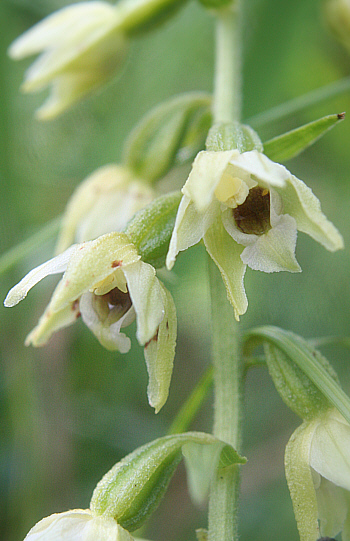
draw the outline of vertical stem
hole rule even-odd
[[[209,259],[209,271],[211,294],[212,331],[213,335],[212,340],[214,372],[214,427],[213,432],[216,437],[230,444],[239,451],[241,437],[240,430],[243,370],[243,364],[241,360],[238,324],[235,320],[233,310],[227,299],[226,291],[220,274],[214,262]],[[235,466],[219,471],[212,484],[209,503],[209,541],[233,541],[237,539],[237,516],[239,481],[239,466]]]
[[[236,0],[233,4],[216,12],[216,61],[214,87],[214,101],[213,105],[214,123],[235,121],[239,121],[241,112],[241,77],[240,12],[240,0]]]
[[[214,436],[230,444],[239,451],[241,437],[240,430],[242,383],[243,379],[243,365],[241,359],[238,325],[234,318],[234,311],[227,299],[227,295],[221,276],[214,262],[209,260],[209,269],[211,296],[212,338],[214,373]],[[216,51],[216,63],[213,110],[214,114],[214,123],[225,123],[240,120],[241,104],[241,91],[240,0],[233,0],[232,5],[217,10]],[[238,541],[237,516],[239,485],[239,466],[234,466],[217,472],[216,476],[212,483],[209,502],[209,524],[208,541]]]

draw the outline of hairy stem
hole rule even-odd
[[[241,357],[238,324],[234,317],[234,312],[227,299],[226,291],[220,274],[215,264],[210,259],[209,266],[211,297],[213,363],[214,367],[214,425],[213,434],[220,439],[230,444],[239,452],[241,437],[240,428],[243,373],[243,364]],[[234,466],[217,472],[211,488],[209,504],[209,541],[233,541],[238,539],[237,528],[237,516],[239,481],[239,466]]]

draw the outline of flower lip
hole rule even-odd
[[[268,189],[257,186],[250,189],[245,201],[232,210],[234,220],[241,232],[247,234],[262,235],[271,229],[270,216],[270,193]]]

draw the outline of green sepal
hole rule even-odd
[[[232,4],[232,0],[199,0],[200,4],[201,4],[206,8],[211,10],[214,9],[220,10],[222,8],[228,7]]]
[[[266,361],[271,375],[277,390],[287,405],[296,413],[304,419],[312,418],[323,410],[330,408],[332,404],[350,423],[350,399],[341,389],[335,372],[326,358],[307,341],[295,334],[273,326],[265,326],[250,330],[245,335],[245,344],[244,351],[247,356],[260,344],[268,344]]]
[[[197,153],[204,148],[206,138],[211,122],[211,96],[204,93],[193,92],[177,96],[157,106],[148,113],[133,130],[126,141],[123,155],[124,163],[134,171],[136,175],[153,183],[165,176],[168,171],[175,165],[192,160]]]
[[[290,131],[282,135],[275,137],[264,143],[264,154],[272,160],[276,162],[283,162],[295,157],[314,143],[337,124],[344,119],[345,113],[326,116],[317,120]]]
[[[263,146],[258,135],[250,126],[242,124],[238,122],[233,122],[229,123],[219,123],[212,126],[209,132],[206,142],[206,149],[210,151],[224,151],[237,149],[241,153],[253,150],[261,152],[263,151]]]
[[[187,0],[119,0],[117,6],[120,13],[121,23],[120,21],[119,29],[131,38],[142,35],[153,30],[174,16],[185,4]]]
[[[127,225],[124,231],[136,247],[143,261],[150,264],[156,268],[164,267],[166,256],[175,222],[177,211],[182,195],[179,191],[159,197],[135,215]]]
[[[182,448],[186,447],[186,454],[191,453],[191,446],[196,445],[212,447],[216,455],[216,461],[210,462],[213,472],[218,468],[222,468],[236,464],[244,464],[246,460],[238,455],[234,449],[229,445],[208,434],[197,432],[189,432],[181,434],[162,437],[137,449],[117,463],[101,480],[95,488],[90,504],[91,511],[96,515],[101,515],[114,518],[121,526],[131,531],[138,529],[155,510],[163,497],[173,474],[182,456]],[[204,470],[202,475],[211,477],[211,472]]]

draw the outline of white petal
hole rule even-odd
[[[140,344],[144,345],[156,335],[159,326],[164,316],[165,310],[161,287],[158,278],[156,277],[155,270],[152,266],[141,261],[135,263],[127,266],[123,270],[127,281],[129,293],[136,313],[137,327],[137,331],[136,335]]]
[[[219,216],[215,223],[209,228],[204,237],[205,246],[209,254],[219,269],[223,279],[226,288],[228,299],[233,307],[236,319],[239,320],[239,316],[245,313],[247,309],[248,303],[244,288],[243,280],[246,268],[241,259],[242,247],[237,244],[228,234],[224,228]]]
[[[147,393],[150,405],[155,408],[156,414],[160,410],[167,400],[172,373],[176,342],[177,326],[176,309],[170,293],[160,283],[165,313],[164,317],[159,326],[158,333],[145,345],[144,352],[149,378]]]
[[[333,224],[322,214],[320,203],[309,187],[306,186],[301,180],[290,174],[286,185],[283,189],[275,188],[283,199],[284,207],[283,212],[292,216],[296,221],[298,230],[304,232],[331,251],[341,249],[344,245],[342,237]]]
[[[210,204],[213,198],[214,191],[218,185],[225,170],[232,159],[239,153],[237,149],[232,151],[224,151],[220,152],[206,151],[199,152],[194,160],[190,174],[183,188],[183,193],[193,201],[198,211],[203,212]]]
[[[83,2],[66,7],[52,14],[27,31],[14,41],[9,48],[8,52],[11,58],[18,59],[38,53],[48,47],[60,46],[63,40],[73,41],[76,30],[83,27],[88,32],[90,27],[96,27],[110,18],[115,9],[105,2],[92,2]]]
[[[243,251],[241,257],[243,262],[253,269],[265,272],[277,272],[281,271],[298,272],[302,271],[295,257],[295,250],[297,234],[296,224],[294,219],[287,215],[284,215],[279,218],[277,225],[262,235],[257,237],[256,242],[246,247]]]
[[[123,333],[119,333],[125,319],[130,318],[130,314],[129,313],[132,308],[121,318],[113,324],[108,324],[108,321],[102,320],[100,314],[98,314],[94,305],[94,301],[98,302],[98,298],[92,293],[88,292],[88,293],[83,294],[80,300],[80,309],[83,321],[96,337],[98,339],[102,346],[111,351],[119,351],[122,353],[126,353],[130,350],[131,344],[131,340]]]
[[[330,412],[325,417],[318,425],[313,438],[312,443],[310,459],[310,464],[315,471],[336,485],[346,489],[350,491],[350,427],[340,415]]]
[[[217,215],[220,211],[219,203],[215,201],[209,206],[205,212],[199,213],[190,198],[184,195],[180,203],[177,214],[175,224],[170,243],[166,261],[167,268],[170,270],[173,266],[178,253],[198,243],[204,235],[206,231]]]
[[[74,323],[80,315],[79,301],[75,301],[58,312],[52,312],[49,305],[41,317],[36,327],[30,332],[25,341],[25,345],[32,345],[36,347],[45,345],[54,333],[61,329],[66,327]]]
[[[31,288],[48,275],[56,274],[64,272],[67,268],[69,261],[79,248],[79,245],[73,245],[61,254],[42,264],[31,271],[15,286],[10,290],[4,302],[5,307],[11,307],[17,304],[25,298]]]
[[[65,306],[81,296],[83,293],[98,287],[102,287],[104,279],[111,283],[111,290],[113,286],[110,277],[121,267],[135,262],[140,259],[135,247],[125,234],[117,233],[111,233],[102,236],[95,240],[81,244],[72,257],[70,261],[66,272],[56,289],[52,297],[50,305],[53,311],[61,310]]]
[[[66,512],[52,515],[43,519],[34,526],[26,536],[25,541],[134,541],[128,532],[118,525],[114,519],[108,517],[98,516],[93,516],[90,510],[73,510]]]
[[[316,490],[318,508],[318,512],[320,523],[320,531],[322,536],[327,536],[333,538],[341,531],[348,512],[349,504],[348,492],[325,479],[321,477],[321,481],[320,485]]]
[[[239,178],[245,173],[258,180],[258,183],[267,187],[284,187],[288,178],[290,177],[290,172],[283,166],[272,161],[263,154],[255,150],[240,154],[236,153],[229,162],[237,169],[232,173]]]

